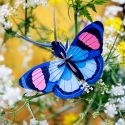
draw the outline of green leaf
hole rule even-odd
[[[94,3],[94,4],[99,5],[105,4],[107,2],[111,0],[95,0]]]
[[[70,9],[72,6],[73,5],[69,5],[68,8],[68,15],[71,20],[70,13]]]
[[[89,12],[85,6],[84,8],[82,8],[81,12],[80,10],[80,15],[82,15],[86,17],[86,18],[92,22],[93,20]]]
[[[12,28],[6,30],[5,38],[9,39],[10,38],[16,35],[16,32],[12,30]]]
[[[90,8],[95,12],[96,12],[96,8],[94,4],[92,3],[88,3],[87,7]]]

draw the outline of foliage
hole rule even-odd
[[[68,0],[69,9],[72,8],[73,8],[75,13],[76,13],[80,16],[84,16],[89,20],[92,22],[92,18],[90,14],[88,9],[90,9],[95,12],[98,11],[96,9],[96,5],[102,5],[108,1],[109,0],[92,0],[88,1],[78,0]]]

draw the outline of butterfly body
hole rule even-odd
[[[70,98],[74,98],[78,96],[84,92],[85,86],[82,81],[87,82],[88,86],[89,85],[96,83],[100,77],[102,73],[104,65],[102,55],[101,57],[103,42],[103,31],[104,31],[102,23],[98,21],[95,22],[89,25],[78,34],[68,49],[68,44],[65,46],[60,42],[55,41],[51,43],[51,47],[53,51],[53,55],[54,55],[60,59],[53,61],[41,64],[33,68],[26,73],[22,76],[19,82],[22,87],[28,89],[30,89],[45,93],[48,93],[52,91],[54,92],[54,94],[61,98],[67,99]]]

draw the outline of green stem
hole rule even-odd
[[[74,108],[71,106],[66,106],[64,107],[63,107],[56,112],[46,118],[48,120],[58,116],[62,113],[66,111],[70,111],[69,110]]]
[[[110,58],[113,53],[113,50],[119,37],[119,33],[118,33],[113,44],[112,48],[111,48],[109,53],[105,61],[106,64],[107,62]],[[122,27],[122,25],[120,28],[120,32]]]
[[[77,13],[77,9],[74,10],[74,15],[75,27],[75,37],[78,33],[78,18]]]
[[[8,112],[10,114],[16,113],[14,115],[24,108],[27,104],[29,102],[26,101],[23,105],[16,110]]]
[[[111,49],[110,50],[110,51],[105,61],[105,63],[109,60],[113,50],[115,46],[117,40],[119,36],[119,33],[116,37],[116,38]]]
[[[57,34],[56,27],[56,16],[55,9],[55,5],[53,8],[53,18],[54,30],[54,40],[57,41],[57,35],[56,32]]]
[[[27,6],[25,9],[25,36],[27,36],[28,27],[27,22],[27,17],[28,15],[27,10]],[[26,5],[27,4],[27,0],[25,0]]]
[[[31,100],[39,97],[44,95],[46,94],[39,94],[37,93],[36,95],[32,96],[26,96],[26,92],[23,96],[24,100],[25,99]]]
[[[21,34],[24,34],[22,30],[19,26],[15,19],[16,18],[11,17],[13,21],[16,25],[18,29],[17,30],[17,31],[14,32],[18,32],[18,30],[19,30]]]
[[[89,125],[90,118],[90,114],[89,111],[86,115],[85,120],[85,125]]]
[[[86,116],[94,102],[97,94],[97,89],[95,89],[95,91],[92,97],[92,100],[91,101],[84,112],[84,118]]]
[[[35,120],[35,117],[32,109],[28,101],[27,106],[27,107],[33,119],[34,118]]]

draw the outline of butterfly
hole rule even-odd
[[[53,61],[47,62],[46,62],[35,67],[31,69],[22,76],[19,81],[20,86],[26,89],[36,90],[36,91],[44,93],[48,93],[52,92],[57,96],[64,99],[74,98],[80,96],[85,90],[85,83],[90,86],[95,83],[99,80],[103,71],[104,63],[102,56],[101,56],[103,44],[103,37],[104,29],[103,24],[99,21],[95,21],[84,28],[75,38],[71,44],[69,48],[68,45],[68,41],[65,46],[60,42],[54,41],[50,43],[52,44],[46,45],[41,45],[40,43],[36,43],[33,41],[23,36],[20,36],[24,39],[33,43],[33,42],[39,46],[50,47],[53,51],[53,55],[59,58]]]

